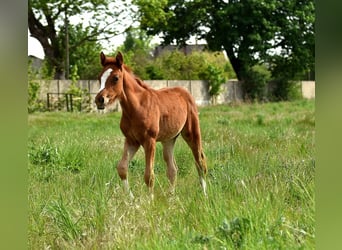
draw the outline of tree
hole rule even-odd
[[[238,79],[243,82],[250,77],[249,73],[254,66],[268,63],[273,72],[279,71],[279,66],[283,67],[282,72],[290,66],[291,72],[285,77],[292,78],[306,70],[314,67],[314,31],[315,13],[313,0],[196,0],[192,1],[174,0],[166,1],[134,0],[139,7],[141,27],[150,35],[160,34],[163,38],[165,44],[173,43],[184,44],[192,36],[206,40],[210,49],[217,50],[225,49]],[[285,62],[279,58],[286,58]],[[280,55],[275,52],[280,51]]]
[[[211,67],[214,67],[211,69],[216,69],[215,73],[220,72],[219,74],[222,75],[222,79],[227,79],[233,76],[231,71],[229,62],[225,59],[222,53],[216,53],[205,51],[196,51],[186,55],[182,52],[178,50],[172,51],[167,51],[163,53],[152,61],[150,65],[153,65],[155,69],[159,70],[160,79],[177,80],[177,79],[186,80],[211,80],[211,75],[214,71],[207,70]]]
[[[146,66],[150,63],[152,59],[152,55],[151,53],[153,49],[151,43],[152,37],[147,35],[146,32],[140,29],[130,27],[126,30],[125,34],[126,36],[123,45],[118,47],[117,50],[123,52],[125,59],[125,63],[131,67],[137,75],[143,79],[148,79],[149,77],[146,71]]]
[[[68,51],[72,51],[90,41],[98,41],[101,39],[108,39],[119,33],[124,31],[126,27],[130,25],[130,18],[128,15],[129,11],[123,11],[128,8],[126,1],[117,4],[107,0],[76,0],[72,1],[66,0],[29,0],[28,5],[28,26],[31,36],[37,39],[41,44],[45,53],[45,57],[48,62],[54,69],[55,74],[54,79],[64,79],[66,71],[66,60],[70,58],[67,56]],[[69,33],[70,24],[70,20],[75,17],[79,18],[81,23],[87,26],[87,31],[82,33],[82,36],[78,37],[71,43],[67,42]],[[83,18],[87,16],[87,21]]]
[[[71,73],[77,74],[80,79],[97,79],[98,74],[101,70],[101,66],[99,58],[99,55],[102,50],[102,47],[98,41],[88,41],[79,46],[75,46],[70,54],[70,79],[71,77]],[[69,38],[70,44],[77,44],[79,37],[90,36],[89,31],[90,32],[88,28],[83,28],[82,25],[74,25],[69,27],[70,33]],[[61,39],[64,40],[65,34],[61,34]]]

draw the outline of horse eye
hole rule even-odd
[[[119,80],[119,77],[116,75],[113,76],[113,81],[116,82]]]

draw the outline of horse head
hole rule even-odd
[[[120,98],[123,92],[123,56],[119,51],[115,58],[106,56],[102,51],[100,57],[103,68],[99,75],[98,79],[100,83],[100,88],[95,98],[95,102],[98,109],[104,109],[114,103],[117,98],[121,99]]]

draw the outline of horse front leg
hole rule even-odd
[[[127,138],[125,141],[123,154],[122,157],[122,158],[117,166],[117,170],[120,177],[123,183],[123,185],[125,192],[129,194],[131,198],[135,198],[134,197],[132,193],[129,188],[128,177],[128,165],[130,161],[133,157],[139,148],[139,145],[133,144],[128,142]]]
[[[154,178],[154,161],[156,146],[156,140],[153,138],[149,138],[151,139],[147,140],[143,146],[144,146],[145,156],[145,162],[146,164],[145,169],[144,180],[152,196],[153,196]]]

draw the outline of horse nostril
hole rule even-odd
[[[103,96],[99,96],[98,98],[98,102],[101,104],[105,103],[104,102],[104,100]]]

